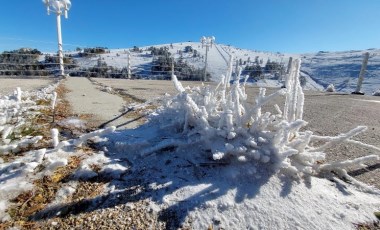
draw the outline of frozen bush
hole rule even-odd
[[[326,90],[324,91],[329,92],[336,92],[334,84],[329,84],[326,88]]]
[[[336,137],[324,137],[316,136],[310,131],[299,131],[308,124],[303,119],[304,96],[299,79],[301,60],[294,60],[286,84],[286,89],[282,89],[270,95],[266,95],[266,90],[261,88],[253,106],[247,103],[248,96],[245,92],[245,83],[239,83],[240,73],[230,86],[231,69],[216,88],[204,87],[197,87],[185,90],[174,74],[172,79],[179,94],[169,102],[165,106],[155,118],[162,125],[161,129],[176,130],[181,138],[165,140],[150,148],[141,155],[155,152],[162,149],[197,143],[201,145],[206,158],[233,164],[252,164],[256,168],[263,166],[267,169],[294,177],[300,177],[304,175],[316,175],[323,172],[338,171],[353,165],[360,167],[363,161],[378,160],[378,155],[372,155],[367,158],[355,160],[349,162],[336,162],[332,164],[318,164],[326,159],[324,151],[329,148],[343,142],[348,142],[368,147],[375,151],[380,152],[379,148],[351,140],[355,136],[366,130],[366,127],[359,127]],[[277,97],[285,96],[285,103],[283,111],[275,104],[276,113],[264,112],[262,107]]]

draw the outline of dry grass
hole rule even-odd
[[[58,168],[53,175],[49,176],[45,176],[41,179],[34,181],[34,190],[23,193],[18,196],[12,201],[15,204],[8,210],[8,214],[12,217],[13,221],[8,223],[8,225],[13,226],[20,226],[24,227],[24,225],[31,226],[35,224],[33,221],[29,221],[28,218],[32,215],[44,209],[47,205],[53,201],[55,197],[57,192],[62,186],[65,183],[65,179],[69,177],[78,167],[80,163],[80,158],[73,156],[75,157],[71,157],[67,166]]]
[[[357,224],[355,224],[356,229],[359,230],[380,230],[380,221],[374,221],[373,223]]]
[[[17,227],[23,229],[40,229],[45,227],[38,222],[31,221],[30,217],[46,209],[47,205],[54,200],[59,189],[63,187],[70,180],[73,173],[79,166],[81,162],[81,158],[77,157],[71,157],[67,166],[58,168],[51,176],[46,176],[41,179],[34,181],[34,189],[21,194],[11,201],[14,203],[8,211],[13,220],[12,221],[0,224],[0,230],[12,227]],[[22,131],[23,135],[39,135],[43,136],[43,140],[37,145],[28,150],[51,147],[51,137],[50,130],[57,127],[61,134],[60,140],[74,138],[85,132],[91,131],[97,127],[86,126],[85,130],[67,128],[60,126],[60,121],[64,120],[68,118],[76,117],[87,122],[87,124],[91,124],[92,117],[90,114],[86,115],[78,115],[73,113],[70,104],[64,97],[68,91],[64,84],[60,84],[56,89],[57,95],[57,102],[55,112],[50,109],[50,101],[44,100],[38,100],[36,104],[44,106],[40,111],[38,115],[31,119],[30,124]],[[73,204],[72,206],[78,208],[85,210],[87,207],[85,201],[96,197],[102,193],[104,186],[107,182],[107,178],[99,178],[97,177],[89,181],[78,181],[76,191],[63,202],[66,204]],[[132,110],[125,115],[129,119],[142,118],[138,121],[145,122],[145,117],[146,111],[155,110],[157,106],[149,105],[139,109]],[[143,103],[144,101],[132,97],[121,90],[113,90],[113,93],[122,97],[127,104],[138,103]],[[78,210],[65,209],[60,211],[62,216],[56,216],[54,220],[61,221],[65,219],[70,213],[74,213]],[[93,154],[95,146],[90,143],[80,149],[86,154]],[[90,165],[94,172],[98,172],[101,168],[96,165]],[[43,168],[38,169],[43,171]],[[81,204],[79,206],[74,204]]]
[[[13,227],[24,229],[39,229],[39,223],[29,220],[30,216],[44,209],[50,203],[54,200],[57,192],[69,179],[73,172],[80,166],[81,158],[74,156],[69,159],[68,165],[59,168],[50,176],[45,176],[41,179],[34,181],[34,189],[21,194],[11,201],[13,204],[8,210],[8,214],[12,217],[12,221],[0,223],[0,230],[7,229]],[[33,136],[40,135],[44,137],[38,144],[25,149],[19,154],[12,154],[2,157],[5,162],[9,162],[14,160],[24,153],[31,150],[51,147],[51,138],[50,129],[57,128],[62,131],[63,127],[59,127],[59,122],[70,117],[79,117],[79,119],[86,119],[86,116],[77,116],[73,114],[70,104],[65,99],[65,95],[68,91],[62,83],[56,88],[57,96],[57,102],[55,112],[50,107],[50,101],[44,100],[38,100],[36,104],[45,106],[39,112],[37,116],[31,117],[26,125],[21,129],[20,135],[24,136],[29,135]],[[93,197],[99,194],[104,183],[89,184],[86,182],[80,182],[76,191],[73,195],[72,200],[78,200]],[[73,138],[74,134],[78,135],[84,131],[70,130],[71,135],[67,137],[61,136],[61,138]],[[89,154],[93,152],[92,148],[88,146],[83,146],[82,151]],[[41,171],[43,168],[39,168]]]

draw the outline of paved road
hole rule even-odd
[[[74,113],[85,115],[92,115],[89,121],[90,126],[97,127],[101,126],[103,124],[106,126],[120,126],[120,128],[133,128],[137,126],[137,124],[126,118],[123,114],[123,106],[126,105],[125,101],[119,96],[101,91],[99,88],[86,78],[80,78],[70,77],[65,80],[64,84],[69,91],[66,95],[66,98],[71,105]]]
[[[305,116],[305,120],[309,122],[308,129],[318,134],[329,135],[333,136],[343,132],[346,132],[360,125],[364,125],[369,128],[366,132],[354,138],[357,140],[380,147],[380,98],[376,97],[352,95],[326,94],[312,94],[307,95],[306,99]],[[351,159],[355,157],[368,155],[372,152],[367,149],[356,147],[358,146],[347,144],[343,144],[335,148],[331,149],[327,152],[327,159],[332,160]],[[362,170],[353,172],[359,179],[371,184],[375,185],[380,189],[380,163],[373,164],[369,171]]]
[[[17,87],[21,87],[22,92],[23,91],[27,91],[36,90],[47,86],[50,84],[54,83],[54,78],[39,78],[27,79],[9,78],[5,78],[0,76],[0,95],[8,95],[12,93],[16,88]]]
[[[175,88],[171,81],[144,80],[133,80],[117,79],[101,78],[97,78],[93,80],[105,85],[106,85],[116,89],[122,90],[124,93],[134,97],[137,99],[145,102],[146,101],[155,100],[168,94],[173,96],[178,93]],[[183,81],[182,83],[184,87],[190,86],[191,87],[197,86],[201,86],[203,82],[195,81]],[[207,82],[206,85],[215,85],[215,83],[211,82]]]

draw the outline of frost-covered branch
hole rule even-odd
[[[79,138],[74,141],[74,145],[78,147],[80,146],[89,139],[94,137],[101,136],[114,132],[116,129],[117,128],[113,126],[105,129],[100,129],[93,132],[88,133],[80,136]]]
[[[324,164],[319,167],[319,170],[324,171],[332,171],[336,169],[344,169],[350,167],[356,167],[363,168],[368,166],[364,165],[366,163],[380,160],[380,157],[376,155],[368,155],[370,156],[360,157],[353,160],[349,160],[333,162]]]
[[[353,129],[347,133],[345,134],[340,134],[339,136],[335,137],[329,137],[324,140],[328,142],[319,147],[310,149],[309,151],[314,152],[323,151],[333,146],[341,143],[345,141],[347,141],[354,136],[358,135],[358,134],[367,130],[367,127],[365,126],[358,126],[357,128]]]

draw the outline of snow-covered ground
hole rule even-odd
[[[370,56],[364,81],[363,80],[362,91],[368,95],[371,95],[380,88],[380,49],[371,49],[367,50],[338,52],[322,52],[301,55],[303,63],[302,68],[303,74],[307,75],[313,79],[316,82],[325,88],[332,83],[335,87],[336,91],[348,93],[354,92],[356,88],[359,74],[365,52],[369,52]]]
[[[48,110],[54,104],[36,105],[33,100],[53,101],[55,85],[35,93],[23,93],[19,88],[15,94],[0,99],[0,121],[2,136],[0,150],[0,221],[11,220],[7,210],[13,206],[12,199],[24,192],[34,190],[34,181],[45,176],[54,176],[56,169],[69,165],[70,157],[77,156],[82,162],[68,178],[87,181],[108,178],[105,188],[98,197],[87,198],[87,204],[97,209],[114,206],[118,204],[130,202],[132,197],[136,200],[147,200],[151,212],[159,215],[169,229],[189,226],[195,229],[219,228],[232,229],[354,229],[357,224],[377,221],[374,213],[380,206],[380,191],[353,178],[347,174],[346,168],[363,168],[365,163],[379,163],[380,149],[351,139],[367,129],[360,126],[336,137],[318,135],[306,130],[300,131],[307,123],[303,118],[304,96],[299,81],[299,62],[295,61],[286,88],[267,95],[265,89],[261,89],[253,105],[247,102],[248,98],[243,84],[229,85],[230,71],[218,87],[204,87],[184,88],[173,76],[173,83],[178,92],[178,96],[166,98],[166,103],[150,116],[147,123],[135,129],[117,130],[113,127],[84,134],[77,138],[59,142],[56,130],[51,132],[52,145],[48,148],[20,151],[34,145],[42,138],[33,136],[19,137],[21,141],[10,138],[28,117],[37,114],[40,109]],[[345,143],[350,143],[367,149],[370,155],[354,159],[326,163],[325,151],[331,147]],[[70,209],[65,202],[75,191],[77,184],[69,180],[56,194],[55,199],[39,214],[33,213],[32,218],[39,220],[45,211],[56,217]],[[265,105],[280,96],[285,96],[285,104],[275,106],[274,113],[266,112]],[[89,155],[82,151],[89,139],[99,148]]]

